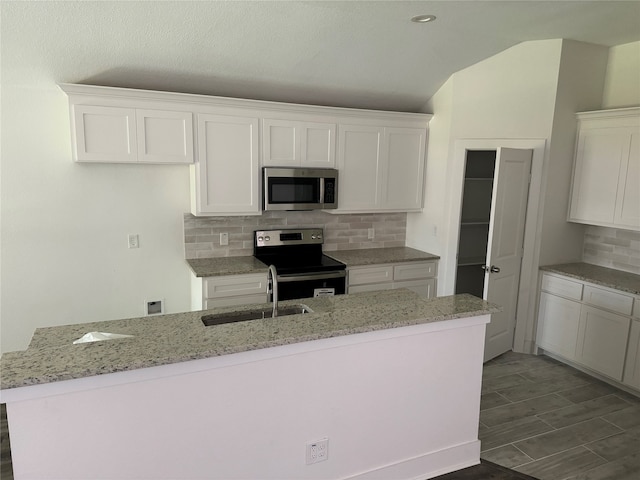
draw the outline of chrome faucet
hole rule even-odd
[[[273,306],[272,317],[277,317],[278,311],[278,293],[277,272],[276,268],[273,264],[268,267],[268,282],[271,288],[272,300]]]

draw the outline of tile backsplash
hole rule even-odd
[[[263,229],[296,228],[324,228],[324,251],[404,246],[406,237],[406,213],[360,214],[331,214],[320,211],[305,211],[303,212],[264,212],[259,216],[241,216],[197,217],[188,213],[184,215],[185,259],[253,255],[253,231]],[[220,233],[229,233],[229,241],[227,246],[220,246]],[[374,228],[374,240],[368,240],[368,228]]]
[[[585,232],[583,251],[583,262],[598,265],[637,274],[640,274],[640,232],[612,228],[592,226],[588,226]]]

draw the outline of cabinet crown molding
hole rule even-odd
[[[333,116],[338,115],[343,118],[351,116],[360,119],[364,116],[370,116],[376,119],[383,119],[395,121],[408,121],[425,128],[434,114],[349,108],[300,104],[206,95],[138,89],[80,84],[59,83],[58,87],[70,97],[73,96],[77,102],[82,97],[110,97],[114,99],[165,102],[174,102],[182,104],[240,108],[240,109],[278,111],[293,113],[315,114],[325,116]]]

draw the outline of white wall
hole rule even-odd
[[[453,293],[455,285],[455,261],[464,155],[456,154],[455,141],[463,139],[503,139],[504,145],[513,140],[538,139],[546,144],[544,155],[534,156],[533,175],[529,208],[536,216],[529,221],[523,266],[516,344],[519,349],[529,350],[533,341],[535,324],[534,320],[537,271],[539,265],[581,260],[584,226],[566,222],[576,125],[575,111],[600,108],[608,50],[604,47],[565,40],[546,40],[522,43],[473,66],[454,74],[429,103],[435,118],[431,121],[427,168],[426,201],[431,202],[422,213],[407,215],[407,245],[431,251],[442,256],[438,282],[440,295]],[[436,225],[438,238],[430,236]],[[501,146],[500,140],[496,140],[495,147]]]
[[[74,163],[71,158],[68,109],[66,97],[56,86],[46,69],[25,71],[18,56],[3,55],[2,114],[2,229],[0,346],[3,352],[25,349],[36,327],[141,316],[145,300],[164,299],[166,312],[189,310],[189,271],[184,259],[182,226],[184,212],[189,211],[189,187],[188,166],[87,165]],[[140,234],[140,248],[132,251],[127,248],[128,233]]]
[[[463,158],[456,158],[454,146],[456,140],[485,138],[502,139],[545,139],[550,137],[562,40],[550,40],[523,43],[453,75],[431,100],[434,116],[431,122],[428,150],[425,210],[421,213],[407,215],[407,245],[430,251],[443,257],[443,263],[450,263],[457,250],[456,226],[459,221],[459,212],[451,211],[453,203],[459,202],[462,180],[461,175]],[[439,269],[439,295],[452,293],[454,289],[454,276],[445,269]],[[438,228],[437,240],[422,235],[424,231],[433,232],[433,224]]]
[[[602,105],[604,109],[636,106],[640,106],[640,42],[635,42],[617,46],[610,48],[608,61]]]

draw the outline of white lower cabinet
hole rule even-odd
[[[553,295],[543,291],[540,297],[538,324],[538,345],[546,350],[550,351],[570,360],[575,360],[576,356],[576,349],[580,318],[581,303]]]
[[[631,318],[634,301],[636,305],[640,300],[626,293],[553,274],[544,273],[542,277],[538,319],[537,345],[543,349],[616,381],[640,390],[640,320]]]
[[[347,293],[356,293],[370,291],[407,288],[427,298],[432,298],[436,296],[437,274],[437,261],[428,261],[426,262],[407,262],[396,264],[373,265],[367,266],[349,267]]]
[[[267,302],[267,273],[252,274],[233,275],[210,277],[198,277],[192,276],[192,310],[208,309],[219,307],[254,304]]]
[[[629,332],[629,318],[586,305],[582,305],[581,309],[576,356],[578,362],[594,370],[618,381],[622,380],[626,349]]]
[[[633,319],[631,325],[623,379],[623,383],[640,391],[640,319]],[[638,298],[635,301],[640,302]]]

